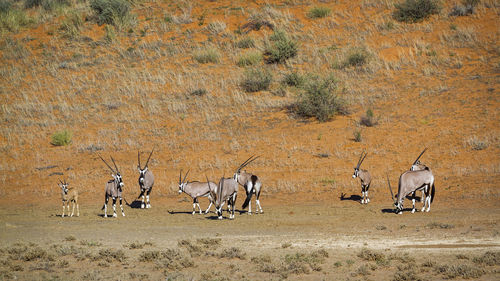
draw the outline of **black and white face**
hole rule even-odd
[[[145,175],[147,171],[148,168],[147,167],[143,169],[141,169],[138,165],[138,169],[140,174],[139,178],[139,182],[142,183],[144,182]]]
[[[68,190],[68,184],[59,184],[59,185],[64,193],[67,194]]]
[[[238,181],[238,177],[240,176],[240,171],[238,171],[233,175],[233,179],[236,181]]]
[[[180,195],[182,193],[186,184],[187,183],[179,183],[178,187],[179,185],[179,191],[178,191]]]
[[[359,169],[360,168],[354,168],[354,172],[352,176],[354,178],[358,177]]]
[[[120,173],[116,173],[116,175],[113,175],[113,176],[118,183],[118,184],[121,189],[124,185],[123,181],[122,180],[122,175],[121,177]]]

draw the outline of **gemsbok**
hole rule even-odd
[[[149,170],[148,165],[150,159],[154,151],[154,147],[148,158],[144,168],[141,168],[140,157],[140,153],[138,150],[138,166],[137,166],[139,173],[139,177],[138,182],[139,180],[140,193],[137,199],[141,198],[142,197],[141,207],[142,209],[147,208],[151,208],[150,199],[150,193],[151,193],[154,182],[154,178],[153,174],[151,170]],[[145,203],[145,198],[144,193],[146,193],[146,206]]]
[[[430,212],[430,206],[433,201],[435,193],[434,177],[431,170],[428,168],[424,170],[412,171],[407,171],[402,174],[399,179],[398,189],[398,193],[396,195],[397,199],[393,198],[394,202],[395,210],[397,214],[402,214],[403,208],[403,202],[405,197],[411,193],[415,192],[420,190],[425,193],[425,197],[424,204],[421,211]],[[392,196],[392,187],[391,189],[389,178],[387,178],[390,191]],[[413,206],[412,213],[415,213],[415,208]],[[427,209],[425,210],[426,205]]]
[[[359,177],[361,182],[362,196],[361,204],[366,204],[370,202],[370,200],[368,196],[368,192],[371,182],[372,178],[370,174],[367,170],[361,170],[359,169],[367,154],[367,152],[365,155],[363,150],[359,159],[356,167],[354,167],[354,174],[351,176],[354,178]]]
[[[417,158],[413,163],[410,169],[410,171],[424,170],[428,168],[428,167],[420,162],[420,157],[426,152],[427,148],[425,148],[420,154]],[[412,196],[413,210],[415,210],[415,202],[416,192],[411,194],[413,195]],[[419,201],[424,202],[425,198],[425,194],[426,193],[422,192],[421,200]]]
[[[69,188],[69,183],[67,183],[65,179],[64,182],[60,180],[60,184],[57,184],[61,187],[62,191],[61,196],[62,194],[62,200],[63,210],[61,218],[65,216],[65,204],[68,210],[68,215],[73,218],[75,208],[75,204],[77,208],[77,215],[75,216],[79,217],[79,213],[78,194],[78,190],[75,188]],[[72,215],[69,215],[70,207],[70,203],[72,203],[73,207],[71,214]]]
[[[226,178],[222,177],[219,182],[215,191],[211,189],[210,193],[214,201],[215,206],[219,221],[223,219],[222,214],[222,208],[226,200],[228,200],[228,205],[231,205],[232,207],[229,218],[234,220],[235,216],[235,205],[237,197],[238,183],[232,178]],[[207,180],[208,183],[208,177]]]
[[[257,195],[256,196],[256,201],[257,211],[261,210],[260,213],[263,213],[263,210],[260,204],[260,195],[262,184],[259,178],[255,175],[241,170],[242,169],[255,160],[261,156],[256,157],[252,156],[241,164],[233,175],[233,179],[243,186],[246,192],[246,198],[241,208],[244,209],[248,206],[248,213],[250,216],[252,212],[251,207],[251,199],[253,194]]]
[[[100,154],[98,154],[101,159],[111,171],[113,179],[108,181],[105,186],[105,202],[103,207],[104,211],[104,217],[107,217],[107,204],[110,197],[112,198],[113,202],[113,217],[117,217],[116,210],[116,198],[119,198],[121,211],[123,216],[125,216],[122,203],[122,189],[124,185],[123,180],[122,182],[122,177],[116,164],[112,156],[111,159],[113,163],[116,170],[112,170],[114,169],[102,158]]]
[[[186,181],[189,169],[181,181],[182,175],[182,171],[180,171],[179,178],[179,195],[183,192],[190,196],[193,200],[193,210],[192,214],[194,215],[196,212],[196,205],[199,210],[199,214],[203,213],[202,212],[201,208],[198,201],[198,198],[203,197],[208,197],[210,203],[208,207],[205,212],[206,215],[209,211],[214,201],[211,195],[210,191],[215,191],[217,187],[216,184],[207,180],[207,182],[201,182],[197,181],[189,182]]]

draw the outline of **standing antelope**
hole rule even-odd
[[[370,174],[367,170],[361,170],[359,169],[367,154],[367,153],[363,155],[364,151],[363,151],[358,161],[358,163],[356,167],[354,167],[354,174],[351,176],[354,178],[359,177],[361,182],[362,196],[361,204],[366,204],[370,202],[370,200],[368,197],[368,192],[371,182],[372,178]]]
[[[424,154],[427,149],[426,147],[420,154],[417,158],[413,163],[410,169],[410,171],[424,170],[428,168],[426,165],[421,164],[420,160],[419,160],[422,155]],[[412,192],[413,213],[415,209],[415,200],[416,192],[415,192],[413,194]],[[421,202],[424,202],[425,198],[425,193],[423,192],[422,191]]]
[[[238,182],[232,178],[226,178],[222,177],[219,182],[217,186],[216,190],[210,190],[210,193],[215,203],[216,212],[219,220],[222,220],[222,208],[226,200],[228,200],[228,205],[232,205],[232,208],[229,219],[234,219],[235,215],[235,205],[237,197],[238,186]],[[208,177],[207,180],[208,183]]]
[[[206,215],[208,213],[213,202],[213,198],[210,192],[217,190],[217,185],[214,183],[207,180],[207,182],[197,182],[199,181],[187,182],[186,180],[189,170],[181,181],[182,171],[180,171],[179,178],[179,195],[183,192],[190,196],[193,200],[193,210],[192,214],[194,215],[196,212],[196,206],[198,206],[200,215],[202,211],[197,198],[204,197],[208,197],[210,203],[208,207],[205,212]],[[208,187],[207,185],[208,182]]]
[[[396,213],[402,214],[403,208],[403,202],[405,197],[409,194],[416,191],[420,190],[425,193],[426,197],[421,211],[424,212],[426,205],[427,207],[426,213],[430,211],[430,206],[434,198],[435,192],[434,177],[431,170],[428,168],[424,170],[412,171],[407,171],[402,174],[399,179],[397,198],[398,199],[393,201],[396,208]],[[387,178],[389,187],[392,196],[392,187],[391,189],[389,178]],[[415,213],[415,208],[413,208],[412,213]]]
[[[105,186],[105,202],[103,207],[104,211],[104,217],[107,217],[107,204],[110,196],[113,200],[113,217],[117,217],[116,210],[116,198],[118,197],[120,201],[120,205],[122,216],[125,216],[122,203],[122,189],[124,185],[123,181],[118,168],[113,158],[111,157],[113,163],[116,170],[113,170],[109,164],[102,158],[100,154],[98,154],[101,159],[111,171],[113,179],[108,181]]]
[[[57,184],[61,187],[62,191],[61,196],[62,194],[62,200],[63,210],[62,217],[64,217],[65,209],[65,203],[68,210],[68,214],[69,216],[70,206],[70,202],[73,203],[73,208],[70,216],[72,217],[74,214],[75,206],[76,204],[77,210],[77,215],[75,216],[79,217],[78,193],[78,190],[75,188],[68,188],[69,183],[67,183],[65,179],[64,182],[60,180],[60,184]]]
[[[154,148],[153,149],[148,158],[144,168],[141,168],[140,157],[140,153],[138,150],[138,165],[137,167],[140,174],[138,179],[141,192],[137,199],[142,198],[141,208],[145,209],[145,201],[144,194],[146,191],[146,208],[151,208],[150,201],[149,197],[154,183],[154,177],[152,171],[151,172],[148,168],[148,164],[151,156],[153,154]]]
[[[246,192],[246,198],[241,208],[244,209],[248,206],[248,213],[250,216],[252,212],[251,209],[251,198],[254,193],[256,194],[256,200],[257,212],[260,208],[260,213],[263,213],[263,210],[260,204],[259,200],[262,184],[260,180],[256,175],[243,171],[242,173],[241,169],[245,167],[252,162],[260,157],[258,156],[256,157],[252,156],[240,165],[233,176],[233,179],[243,186]]]

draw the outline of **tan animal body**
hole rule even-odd
[[[60,180],[60,184],[57,184],[61,187],[62,191],[61,193],[63,208],[62,217],[66,216],[65,215],[65,208],[67,207],[68,211],[68,215],[72,217],[74,214],[75,206],[76,204],[77,210],[77,218],[79,215],[78,192],[79,191],[75,188],[68,188],[68,184],[65,179],[65,181],[64,182]],[[70,203],[73,203],[73,208],[71,214],[72,215],[69,215],[70,207]]]

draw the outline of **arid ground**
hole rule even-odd
[[[186,1],[66,0],[18,1],[0,0],[0,280],[284,280],[381,280],[500,279],[500,125],[500,1],[443,1],[435,13],[415,22],[401,21],[395,14],[403,0],[323,1]],[[263,183],[261,202],[265,213],[248,216],[241,208],[245,195],[240,187],[235,220],[217,220],[214,213],[191,215],[192,203],[185,194],[178,195],[178,172],[190,169],[189,180],[217,179],[232,175],[239,164],[252,155],[261,156],[245,169],[259,176]],[[144,160],[154,147],[155,151],[148,166],[155,175],[151,209],[144,210],[125,205],[126,217],[103,218],[104,186],[111,173],[97,155],[115,159],[125,181],[124,196],[133,207],[138,193],[137,150]],[[411,201],[405,200],[405,213],[396,216],[386,179],[388,175],[395,193],[400,174],[407,170],[423,148],[428,148],[420,160],[431,168],[436,180],[436,195],[429,213],[410,213]],[[59,181],[64,179],[80,191],[80,217],[62,218]],[[360,204],[360,181],[350,176],[363,149],[369,153],[361,168],[369,170],[373,177],[368,205]],[[202,208],[207,208],[207,199],[201,199]],[[466,2],[475,8],[466,10]]]

